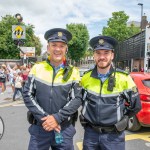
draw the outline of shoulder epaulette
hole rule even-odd
[[[129,73],[125,71],[118,68],[117,67],[116,72],[124,73],[123,74],[129,75]]]

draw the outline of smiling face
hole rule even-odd
[[[58,65],[62,64],[64,58],[67,50],[67,44],[63,42],[49,42],[48,46],[47,47],[47,51],[49,55],[50,53],[50,63],[54,65],[54,66],[58,66]]]
[[[94,53],[94,59],[96,63],[98,70],[100,70],[104,69],[108,71],[110,69],[111,63],[114,57],[114,54],[112,50],[95,50]]]

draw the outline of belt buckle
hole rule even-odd
[[[99,131],[100,133],[104,133],[105,131],[103,128],[99,128]]]
[[[105,131],[100,127],[98,128],[97,128],[99,133],[103,133]]]

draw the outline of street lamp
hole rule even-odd
[[[19,24],[22,22],[23,18],[21,15],[22,14],[17,13],[15,16],[15,17],[18,21],[18,25]]]
[[[138,4],[141,8],[141,19],[140,26],[141,30],[140,37],[140,59],[142,55],[142,53],[141,55],[142,51],[142,23],[143,9],[143,4],[142,3],[138,3]]]
[[[141,27],[141,31],[142,29],[142,22],[143,10],[143,4],[142,3],[138,3],[139,6],[141,6],[141,25],[140,23]]]

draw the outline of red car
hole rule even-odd
[[[127,129],[130,131],[135,131],[139,130],[142,126],[149,127],[150,127],[150,73],[138,72],[134,72],[130,73],[130,74],[134,81],[137,86],[140,96],[141,104],[142,104],[142,108],[139,113],[135,116],[129,119],[128,125]]]

